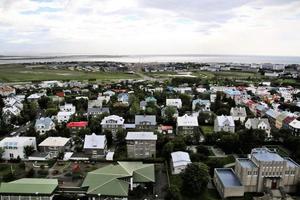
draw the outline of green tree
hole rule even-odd
[[[170,156],[170,155],[174,150],[174,146],[173,142],[170,141],[168,142],[163,146],[162,153],[165,159],[167,159],[167,161],[169,160]]]
[[[165,116],[164,121],[167,122],[173,122],[174,120],[174,116],[176,112],[176,108],[171,106],[167,106],[164,111]]]
[[[33,146],[25,146],[24,149],[24,153],[26,157],[30,156],[35,150]]]
[[[0,147],[0,159],[1,161],[4,151],[5,151],[4,148]]]
[[[209,179],[208,166],[202,163],[190,163],[186,168],[181,174],[182,182],[182,187],[181,189],[183,194],[190,197],[194,197],[199,195],[206,189]]]
[[[165,200],[180,200],[182,199],[181,195],[180,190],[176,185],[172,185],[168,188],[165,198]]]
[[[48,107],[48,103],[51,101],[49,97],[45,96],[43,96],[38,100],[38,104],[41,109],[47,109]]]

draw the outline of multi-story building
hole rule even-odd
[[[230,132],[234,133],[235,131],[235,125],[234,120],[232,116],[227,116],[221,115],[223,116],[217,116],[214,122],[214,132],[219,132],[223,131],[226,132]]]
[[[166,106],[170,106],[177,107],[179,109],[183,108],[182,107],[182,103],[181,99],[166,99]]]
[[[156,116],[154,115],[135,115],[135,123],[136,129],[145,131],[150,130],[148,131],[153,130],[155,129],[157,124],[156,121]]]
[[[89,155],[93,158],[100,158],[105,156],[107,151],[107,143],[106,136],[104,135],[97,135],[94,133],[90,135],[85,135],[85,137],[83,149],[85,153],[85,154]]]
[[[68,150],[70,149],[71,141],[71,139],[70,138],[60,137],[48,137],[38,145],[40,151],[48,154],[50,158],[56,157],[60,154],[58,153],[63,153]]]
[[[23,159],[26,157],[24,149],[26,148],[24,147],[31,146],[34,150],[38,149],[36,147],[36,138],[34,137],[22,137],[16,136],[18,137],[7,137],[1,140],[0,143],[0,149],[1,147],[4,151],[2,155],[2,159],[8,160],[12,159],[16,159],[18,158]]]
[[[156,155],[156,144],[157,136],[156,134],[155,136],[153,132],[128,132],[126,137],[127,149],[127,153],[129,158],[148,158],[155,157]]]
[[[292,132],[292,134],[296,136],[300,136],[300,120],[298,119],[294,119],[293,121],[289,123],[289,127]]]
[[[177,118],[177,126],[176,128],[177,134],[190,135],[192,135],[198,131],[198,120],[197,116],[190,116],[186,114],[185,115]]]
[[[268,118],[250,118],[246,121],[245,126],[245,128],[250,129],[257,129],[264,130],[266,132],[268,137],[271,137],[270,132],[271,134],[271,129]]]
[[[245,107],[233,107],[232,109],[231,107],[230,114],[233,117],[234,121],[241,121],[239,122],[244,123],[247,116],[247,115]]]
[[[262,148],[258,148],[252,149],[251,153],[248,157],[250,158],[237,158],[235,164],[235,168],[234,172],[230,175],[220,175],[219,170],[229,170],[228,168],[220,169],[215,169],[214,180],[217,189],[222,197],[226,198],[232,196],[243,196],[245,192],[250,192],[261,193],[266,191],[275,190],[283,191],[289,193],[296,192],[298,184],[300,180],[300,166],[296,162],[289,158],[285,158],[281,156],[276,152],[264,147]],[[230,180],[235,180],[235,182],[240,182],[241,187],[231,188],[226,184]],[[229,193],[225,193],[229,188],[232,191]],[[243,192],[241,190],[243,186]]]
[[[51,130],[55,130],[55,125],[51,118],[47,117],[46,118],[42,117],[42,118],[36,120],[35,127],[36,132],[40,134],[41,135],[45,134],[46,132]]]
[[[109,115],[111,116],[104,117],[104,118],[101,122],[102,129],[102,133],[104,133],[106,131],[110,131],[112,134],[114,139],[115,137],[116,139],[116,134],[118,130],[120,130],[124,128],[124,118],[116,115]]]

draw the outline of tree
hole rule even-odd
[[[181,136],[177,136],[173,141],[174,147],[174,151],[185,151],[186,149],[186,144],[184,138]]]
[[[174,150],[174,146],[173,142],[170,141],[168,142],[163,146],[162,153],[165,159],[169,160],[170,155],[173,151]]]
[[[106,131],[105,129],[104,134],[106,137],[108,149],[112,144],[113,142],[112,134],[111,131],[107,130]]]
[[[24,149],[24,153],[26,157],[30,156],[35,150],[33,146],[25,146]]]
[[[218,146],[226,153],[230,153],[237,152],[237,151],[239,148],[239,139],[237,134],[233,133],[227,133],[225,132],[221,133],[221,132],[219,133],[221,136],[218,142]]]
[[[5,151],[4,148],[0,147],[0,159],[1,161],[4,151]]]
[[[186,196],[193,197],[199,195],[205,190],[209,180],[209,176],[208,169],[207,165],[206,165],[202,163],[190,163],[186,168],[181,174],[182,182],[182,193],[186,195]]]
[[[125,139],[126,135],[123,129],[119,129],[116,134],[116,139],[119,144],[121,144],[125,142]]]
[[[39,107],[42,109],[47,109],[48,108],[48,104],[50,100],[50,98],[46,96],[42,96],[38,101]]]
[[[180,200],[182,199],[181,195],[180,190],[176,185],[172,185],[168,188],[167,193],[165,197],[165,200]]]
[[[171,106],[167,106],[164,111],[165,118],[164,119],[165,122],[173,122],[174,120],[174,116],[176,112],[176,108]]]

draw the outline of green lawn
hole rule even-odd
[[[0,163],[0,180],[2,180],[3,176],[4,176],[12,172],[14,173],[14,174],[17,178],[22,177],[24,176],[25,172],[25,170],[24,169],[20,167],[20,163],[13,163],[9,164],[5,163]]]
[[[214,127],[212,126],[201,126],[201,129],[204,135],[208,135],[213,133],[214,131]]]
[[[20,66],[5,66],[7,67],[0,66],[0,81],[9,82],[35,81],[50,80],[85,80],[94,79],[104,81],[108,81],[124,79],[137,79],[141,77],[135,74],[130,74],[119,72],[115,73],[109,72],[85,72],[81,71],[61,70],[48,69],[44,68],[28,69],[24,67]]]

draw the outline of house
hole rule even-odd
[[[256,112],[254,113],[257,117],[261,117],[265,116],[266,111],[268,110],[268,106],[262,104],[258,104],[257,106],[256,104]]]
[[[68,150],[70,149],[71,141],[71,139],[70,138],[60,137],[48,137],[38,145],[40,151],[46,153],[48,153],[50,158],[58,157],[59,153],[63,153]]]
[[[18,199],[23,200],[28,199],[36,199],[51,200],[53,199],[55,190],[58,188],[58,180],[56,179],[42,178],[24,178],[9,182],[2,182],[0,188],[0,199],[3,200],[9,200]]]
[[[150,97],[146,97],[145,100],[146,103],[154,102],[152,103],[157,104],[157,99],[155,97],[151,96]]]
[[[34,137],[21,137],[18,136],[14,137],[6,137],[0,141],[0,149],[1,147],[4,151],[2,155],[2,159],[7,160],[21,158],[19,159],[23,159],[26,157],[24,149],[25,147],[30,146],[35,150],[37,149],[36,146],[36,138]]]
[[[196,99],[192,101],[192,110],[194,111],[209,112],[210,112],[210,108],[211,104],[209,100]]]
[[[177,134],[190,135],[192,135],[198,131],[198,120],[197,116],[190,116],[186,114],[184,116],[180,117],[177,118],[177,126],[176,128]]]
[[[115,95],[115,92],[114,92],[110,90],[103,92],[103,96],[109,96],[110,97]]]
[[[187,165],[191,163],[191,162],[190,158],[189,153],[181,151],[176,151],[178,152],[172,152],[171,155],[171,160],[172,174],[180,174],[187,166]]]
[[[85,135],[83,150],[85,153],[86,154],[90,155],[93,158],[104,158],[107,152],[107,143],[106,136],[104,135],[97,135],[94,133],[90,135]]]
[[[31,94],[31,95],[27,97],[27,100],[31,102],[36,101],[37,101],[43,96],[45,95],[42,93],[33,93],[35,94]]]
[[[269,122],[271,126],[271,128],[277,128],[275,127],[276,123],[276,119],[277,117],[280,113],[276,111],[273,109],[269,109],[268,111],[267,109],[266,116],[269,120]]]
[[[120,93],[120,95],[119,93],[117,97],[118,101],[119,102],[125,104],[129,104],[129,94],[127,93]]]
[[[229,97],[233,99],[236,97],[241,96],[241,92],[235,88],[228,88],[224,90],[224,94],[225,93],[227,98],[229,98]]]
[[[115,164],[110,164],[104,167],[95,170],[88,173],[83,182],[80,188],[86,188],[87,191],[86,194],[89,199],[99,199],[100,197],[112,199],[128,199],[128,195],[129,191],[132,191],[135,187],[139,186],[143,188],[147,185],[155,183],[155,169],[154,164],[144,164],[141,162],[120,162],[120,161]]]
[[[101,122],[102,129],[102,133],[105,133],[105,131],[110,131],[112,134],[114,139],[115,137],[116,139],[116,134],[118,130],[123,129],[124,129],[124,118],[116,115],[109,115],[111,116],[104,117],[104,118]]]
[[[297,186],[300,176],[300,167],[298,163],[289,158],[282,157],[274,151],[264,147],[262,148],[258,148],[252,149],[251,154],[246,158],[237,158],[235,162],[235,167],[231,174],[224,174],[224,176],[219,176],[215,170],[214,180],[218,191],[222,197],[228,197],[232,195],[237,196],[243,196],[245,192],[251,192],[258,193],[267,192],[271,190],[279,190],[285,193],[289,193],[297,191]],[[226,184],[219,184],[220,182],[223,183],[232,182],[234,179],[236,183],[240,182],[239,188],[240,186],[244,186],[238,190],[235,190],[231,187]],[[233,170],[230,168],[224,168],[224,170]]]
[[[96,107],[91,107],[93,108],[88,108],[87,111],[87,115],[90,116],[95,116],[100,115],[104,113],[110,114],[110,111],[108,107],[104,107],[100,108]]]
[[[69,121],[72,115],[76,113],[76,107],[71,104],[66,104],[62,106],[60,106],[60,112],[58,112],[57,117],[58,124],[59,123],[65,123]]]
[[[12,86],[2,85],[4,86],[0,86],[0,96],[6,97],[11,95],[15,95],[16,93],[16,92],[15,88],[11,87]]]
[[[300,121],[299,119],[295,119],[291,122],[290,122],[289,126],[291,131],[292,131],[292,134],[296,136],[300,136]]]
[[[287,116],[283,121],[283,123],[282,128],[285,129],[290,129],[289,123],[290,124],[294,119],[298,119],[297,118],[296,116]]]
[[[86,121],[82,121],[78,122],[70,122],[65,126],[68,128],[73,132],[74,132],[87,128],[88,124],[88,122]]]
[[[46,132],[51,130],[55,130],[55,124],[52,120],[51,118],[47,117],[46,118],[42,117],[41,118],[36,120],[35,127],[36,132],[40,134],[41,135],[45,134]]]
[[[128,132],[126,137],[127,153],[128,157],[131,158],[154,158],[156,155],[156,145],[157,135],[156,135],[152,132]]]
[[[3,114],[2,112],[2,117],[3,119],[6,123],[10,123],[10,120],[14,117],[16,117],[20,115],[21,113],[21,109],[15,106],[11,107],[4,107],[2,110]]]
[[[161,124],[158,126],[158,132],[163,134],[166,135],[173,136],[173,126],[169,125],[165,125]]]
[[[286,117],[288,117],[289,113],[285,112],[283,112],[279,114],[276,118],[275,126],[278,130],[279,129],[283,126],[283,122]]]
[[[244,123],[245,119],[246,119],[247,115],[245,107],[233,107],[235,108],[231,108],[230,113],[231,116],[233,117],[234,121],[241,121],[239,122]]]
[[[270,121],[266,118],[250,118],[246,121],[245,126],[248,129],[256,129],[263,130],[267,133],[267,137],[271,137],[270,132],[271,134],[271,128],[269,122]]]
[[[38,85],[42,88],[50,88],[59,87],[63,87],[63,83],[59,81],[53,80],[55,81],[42,81],[42,83]]]
[[[232,116],[227,116],[221,115],[223,116],[217,116],[214,122],[214,132],[221,132],[221,131],[234,133],[235,131],[235,125],[234,120]]]
[[[166,106],[172,106],[177,108],[180,109],[182,108],[182,103],[181,99],[166,99]]]
[[[136,129],[143,130],[153,130],[155,129],[157,124],[156,121],[156,115],[135,115],[135,125]]]
[[[102,106],[102,102],[104,102],[100,99],[95,99],[97,100],[88,100],[88,108],[92,108],[96,107],[101,108]]]

